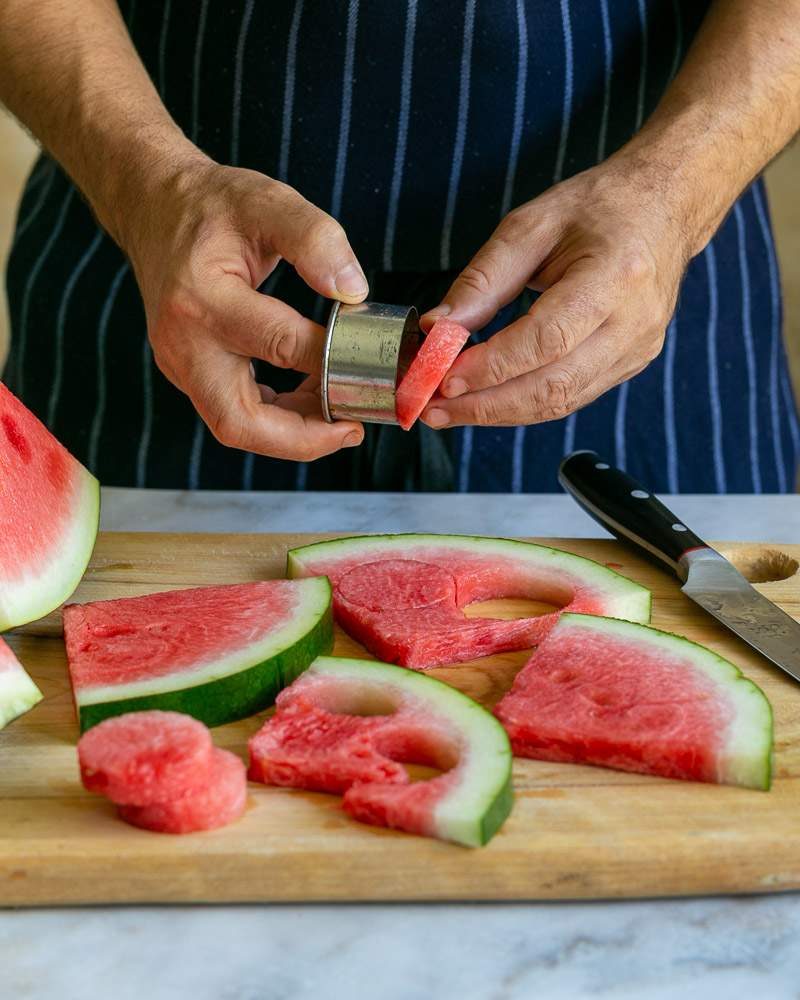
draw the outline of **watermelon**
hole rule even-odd
[[[78,743],[78,756],[82,782],[88,790],[105,796],[117,804],[146,806],[176,798],[188,790],[198,790],[208,783],[212,760],[213,746],[208,728],[195,719],[182,713],[152,710],[131,713],[107,719],[83,734]]]
[[[89,561],[98,529],[99,509],[99,485],[96,479],[72,457],[47,429],[4,385],[0,383],[0,520],[3,527],[0,536],[0,632],[40,618],[59,606],[74,591]]]
[[[765,695],[732,664],[710,650],[681,637],[630,622],[565,613],[516,678],[511,690],[496,706],[495,713],[509,734],[515,755],[543,760],[590,764],[672,778],[738,785],[762,790],[770,787],[772,743],[772,712]]]
[[[139,597],[67,606],[64,610],[64,629],[72,688],[81,729],[86,730],[107,717],[154,708],[184,712],[209,725],[218,725],[249,716],[271,704],[279,690],[293,680],[319,654],[332,649],[331,589],[325,578],[298,581],[274,580],[172,591]]]
[[[249,742],[251,779],[268,784],[343,794],[343,808],[358,821],[438,838],[470,847],[486,844],[508,816],[512,803],[510,746],[506,734],[494,718],[476,702],[434,678],[378,662],[320,656],[300,678],[278,696],[276,712]],[[427,780],[412,782],[402,763],[430,766],[443,772]]]
[[[417,669],[467,660],[497,652],[528,648],[538,643],[557,620],[558,612],[531,618],[512,620],[464,617],[462,609],[471,603],[499,597],[522,597],[546,601],[572,611],[649,621],[651,600],[650,591],[599,564],[573,554],[535,544],[505,539],[452,535],[412,534],[365,536],[337,539],[290,550],[286,575],[293,578],[325,574],[330,578],[334,593],[334,611],[341,626],[380,659]]]
[[[7,643],[0,639],[0,729],[29,710],[43,698],[41,692],[26,672]]]
[[[436,391],[470,336],[469,330],[448,318],[440,318],[434,324],[396,389],[396,414],[398,422],[403,429],[408,431],[418,418]]]
[[[119,816],[131,825],[155,832],[175,834],[183,834],[215,829],[228,825],[241,817],[246,809],[247,795],[246,769],[239,757],[232,753],[221,749],[213,749],[211,757],[211,767],[207,774],[206,784],[167,801],[143,806],[119,805]]]

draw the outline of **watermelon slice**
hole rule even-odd
[[[290,578],[326,574],[334,587],[334,611],[341,626],[380,659],[417,669],[467,660],[497,652],[528,648],[538,643],[557,620],[558,613],[517,620],[466,618],[461,609],[470,603],[500,597],[522,597],[546,601],[574,611],[649,622],[651,598],[650,591],[599,564],[572,554],[530,543],[502,539],[452,535],[407,534],[363,536],[331,540],[289,551],[287,573]]]
[[[517,677],[511,690],[496,706],[495,713],[509,733],[515,755],[545,760],[590,764],[672,778],[739,785],[759,789],[770,788],[773,713],[764,694],[733,665],[710,650],[681,637],[630,622],[565,613]]]
[[[440,681],[386,664],[361,660],[319,657],[297,681],[278,696],[276,713],[249,742],[251,779],[265,783],[344,795],[343,808],[358,821],[443,839],[470,847],[486,844],[508,816],[512,803],[510,746],[501,726],[477,703]],[[402,763],[427,765],[444,771],[435,777],[412,783]]]
[[[140,597],[67,606],[64,610],[64,629],[72,688],[82,731],[113,715],[154,708],[184,712],[212,726],[249,716],[271,704],[280,689],[291,682],[319,654],[332,648],[331,588],[326,578],[297,581],[275,580],[173,591]]]
[[[74,591],[89,561],[97,533],[99,513],[99,483],[51,434],[47,428],[0,382],[0,525],[0,632],[42,617],[60,605]]]
[[[470,336],[470,330],[447,318],[440,318],[434,324],[396,389],[396,414],[399,425],[406,431],[414,424],[452,366]]]
[[[29,710],[43,698],[41,692],[26,672],[7,643],[0,639],[0,729]]]
[[[206,774],[207,780],[203,788],[196,788],[168,801],[142,806],[122,805],[118,808],[120,817],[132,825],[155,832],[175,834],[183,834],[215,829],[228,825],[241,817],[246,809],[247,795],[246,769],[241,760],[233,753],[220,749],[213,749],[211,757],[211,766]]]
[[[82,735],[78,743],[78,755],[82,781],[87,790],[103,795],[118,804],[145,806],[173,799],[191,790],[198,790],[208,783],[212,760],[213,746],[209,731],[200,721],[181,713],[152,710],[130,713],[105,720]]]

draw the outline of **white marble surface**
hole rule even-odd
[[[661,901],[534,904],[155,907],[0,910],[0,1000],[183,1000],[333,1000],[368,996],[372,1000],[556,1000],[598,996],[656,1000],[796,1000],[800,995],[800,895]],[[328,494],[182,494],[105,490],[103,527],[148,530],[443,530],[526,535],[602,535],[602,531],[564,497],[419,496]],[[698,533],[713,538],[800,542],[800,497],[678,497],[665,499]]]

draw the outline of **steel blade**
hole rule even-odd
[[[685,557],[688,575],[682,591],[716,619],[796,680],[800,681],[800,624],[758,591],[742,576],[736,568],[716,552],[707,549],[697,553],[698,559],[692,559],[693,552]]]

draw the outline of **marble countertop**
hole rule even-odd
[[[333,1000],[370,995],[371,1000],[523,1000],[533,998],[617,997],[694,1000],[797,1000],[800,991],[800,895],[613,902],[526,904],[392,904],[142,907],[0,910],[0,1000],[142,1000]],[[443,530],[492,534],[600,537],[604,532],[564,496],[179,493],[109,489],[104,492],[102,527],[114,530],[271,531]],[[800,543],[800,497],[684,497],[662,498],[701,536],[719,539]]]

